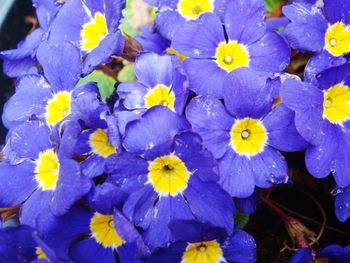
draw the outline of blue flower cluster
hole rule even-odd
[[[250,215],[258,201],[258,189],[289,183],[288,164],[283,153],[306,150],[305,163],[310,174],[318,179],[333,174],[337,186],[336,215],[343,222],[350,216],[350,34],[350,6],[348,0],[294,1],[282,9],[288,22],[282,34],[270,28],[265,20],[266,8],[263,0],[148,0],[159,9],[153,28],[143,28],[136,40],[143,46],[134,63],[136,82],[117,83],[113,96],[106,100],[102,99],[96,82],[81,84],[79,80],[123,53],[128,44],[119,28],[125,0],[33,0],[40,26],[13,50],[0,52],[6,75],[17,78],[15,93],[4,106],[2,121],[9,130],[2,153],[4,161],[0,162],[0,208],[18,209],[19,226],[0,229],[0,262],[34,262],[211,263],[228,262],[247,263],[256,261],[256,245],[253,237],[238,228],[233,219],[237,209]],[[293,262],[309,262],[316,257],[329,258],[331,262],[350,262],[349,249],[333,246],[316,255],[311,249],[299,250]],[[312,54],[306,67],[304,79],[283,72],[290,62],[291,48]],[[339,261],[331,261],[335,250],[342,252]]]

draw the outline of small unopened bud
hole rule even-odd
[[[314,241],[315,243],[316,239],[316,235],[313,231],[309,229],[303,224],[298,220],[292,217],[288,217],[285,221],[285,225],[288,232],[290,236],[295,242],[296,246],[299,248],[304,248],[309,247],[309,244],[307,240]]]

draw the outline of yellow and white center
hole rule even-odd
[[[325,37],[325,48],[328,52],[334,56],[341,56],[345,54],[350,52],[350,25],[346,25],[342,22],[338,22],[334,24],[329,26],[326,32]]]
[[[39,153],[39,156],[35,163],[36,163],[36,166],[34,171],[35,175],[35,177],[40,186],[42,190],[55,190],[59,176],[59,166],[60,168],[59,160],[57,155],[52,148],[47,150]]]
[[[178,10],[179,14],[187,20],[192,20],[196,19],[202,14],[208,12],[213,12],[214,8],[214,5],[213,0],[180,0],[178,3]]]
[[[267,132],[263,124],[259,120],[250,118],[246,118],[241,120],[237,120],[232,127],[230,133],[231,141],[230,143],[232,148],[240,155],[253,156],[263,151],[267,141]]]
[[[87,23],[83,25],[81,32],[82,44],[81,48],[85,51],[89,52],[99,46],[100,42],[108,35],[108,29],[106,20],[105,16],[101,13],[100,12],[96,12],[90,22]]]
[[[107,157],[117,152],[116,148],[109,143],[107,135],[107,131],[103,129],[98,129],[92,133],[89,138],[89,144],[93,152],[98,155],[106,158]]]
[[[195,243],[191,243],[187,246],[186,250],[183,254],[181,263],[218,263],[222,261],[224,261],[222,250],[218,242],[214,240],[212,241],[203,242]]]
[[[49,260],[46,255],[41,248],[42,247],[36,247],[36,253],[37,259],[42,259],[48,261],[49,261]]]
[[[47,123],[51,125],[55,125],[65,118],[66,117],[71,114],[71,93],[66,91],[60,91],[53,96],[53,98],[48,101],[46,107],[46,115],[45,113]]]
[[[95,238],[96,242],[106,248],[115,248],[120,246],[124,244],[125,242],[119,235],[116,230],[114,224],[114,220],[112,215],[104,215],[96,212],[90,221],[90,230],[92,234],[92,237]]]
[[[328,89],[324,94],[323,109],[323,118],[327,119],[332,123],[336,124],[340,124],[349,119],[350,115],[350,90],[348,86],[341,84],[337,84]]]
[[[220,68],[224,69],[225,71],[230,72],[238,68],[245,67],[247,67],[249,64],[250,57],[247,49],[244,45],[239,43],[236,41],[229,41],[228,43],[224,42],[220,42],[216,50],[216,56],[215,54],[216,61]]]
[[[160,84],[158,84],[145,95],[144,100],[146,108],[150,108],[157,105],[161,105],[167,107],[172,110],[174,111],[175,98],[175,94],[174,93],[171,89],[164,85]]]
[[[174,155],[168,155],[159,157],[150,163],[148,169],[148,178],[154,189],[159,195],[166,196],[170,195],[175,196],[184,191],[187,187],[190,173],[184,163],[181,159]]]

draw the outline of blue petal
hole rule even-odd
[[[39,23],[40,25],[43,29],[48,30],[50,26],[58,11],[62,4],[48,0],[33,0],[33,5],[36,9],[37,19],[38,17]]]
[[[106,124],[104,120],[103,121],[101,117],[102,113],[108,110],[107,106],[101,102],[98,98],[98,94],[94,92],[85,92],[83,91],[77,95],[73,100],[71,104],[72,114],[73,112],[73,118],[81,120],[84,122],[85,126],[92,128],[105,128]],[[78,88],[86,88],[90,87],[91,88],[96,87],[96,83],[90,83],[82,87],[82,86]]]
[[[349,136],[345,137],[340,129],[338,129],[336,134],[333,138],[338,141],[338,151],[335,158],[335,166],[333,171],[333,175],[336,182],[339,187],[345,187],[349,185],[350,185],[350,138]]]
[[[80,77],[82,69],[82,60],[80,52],[78,48],[72,44],[68,42],[55,43],[48,41],[42,42],[37,51],[37,57],[39,62],[43,68],[45,77],[46,77],[52,86],[55,93],[62,90],[72,90],[78,81]],[[62,54],[66,54],[63,57]],[[55,59],[59,57],[61,59]]]
[[[122,11],[125,7],[126,5],[126,1],[124,0],[104,0],[104,7],[109,31],[113,31],[117,30],[118,27],[122,18]],[[97,2],[95,1],[93,0],[93,2]]]
[[[194,21],[190,21],[185,24],[180,30],[176,32],[172,41],[172,47],[178,52],[183,55],[188,56],[192,58],[211,58],[215,56],[216,49],[219,43],[225,41],[223,28],[222,24],[217,16],[213,14],[209,13],[204,13],[198,20]]]
[[[143,53],[137,57],[135,63],[135,73],[137,80],[146,86],[146,87],[153,88],[158,84],[162,84],[168,87],[172,84],[173,72],[173,68],[171,59],[172,57],[168,55],[161,56],[155,53]]]
[[[267,114],[271,110],[275,97],[275,92],[274,85],[269,85],[266,80],[266,78],[258,76],[255,71],[247,68],[240,68],[230,73],[224,83],[224,101],[228,111],[237,118],[243,118],[247,117],[256,118],[260,118]]]
[[[36,66],[37,63],[36,60],[30,57],[25,57],[25,58],[17,60],[9,60],[4,59],[3,66],[3,72],[8,76],[13,78],[22,76],[28,74],[38,74],[38,70]]]
[[[53,147],[50,141],[50,132],[49,128],[40,121],[34,120],[21,124],[10,130],[8,138],[3,152],[10,163],[18,163],[25,159],[32,159],[34,160],[38,158],[39,153]]]
[[[154,52],[158,54],[163,54],[165,50],[169,47],[170,44],[168,40],[164,38],[157,32],[152,31],[152,28],[148,26],[144,26],[140,28],[140,34],[134,38],[142,45],[144,51],[149,52]],[[157,19],[159,18],[161,14],[158,14]]]
[[[316,76],[325,69],[340,65],[346,63],[346,59],[343,57],[335,57],[331,55],[328,51],[323,50],[321,53],[315,54],[310,58],[305,68],[304,73],[304,80],[307,82],[311,83],[316,86],[318,85],[318,80],[317,82]]]
[[[123,208],[123,212],[127,217],[131,221],[135,224],[140,226],[144,228],[148,228],[151,220],[154,220],[151,216],[154,204],[157,200],[158,196],[151,186],[146,186],[139,190],[140,191],[135,191],[130,195]]]
[[[177,241],[180,241],[194,243],[198,242],[216,240],[220,242],[221,241],[227,238],[227,233],[225,229],[218,227],[216,227],[209,223],[204,223],[197,220],[173,220],[169,225],[170,231],[171,229],[172,234]],[[186,229],[186,231],[182,230]]]
[[[324,18],[320,9],[314,7],[310,4],[306,3],[294,3],[291,5],[284,6],[282,10],[284,15],[292,21],[286,27],[283,33],[286,38],[290,44],[292,48],[303,51],[313,51],[317,52],[322,50],[324,46],[324,39],[325,33],[328,27],[326,19]]]
[[[115,259],[112,248],[105,248],[101,245],[96,242],[94,238],[88,238],[90,239],[86,239],[79,242],[74,246],[73,247],[70,252],[70,256],[74,262],[94,263],[99,262],[115,262],[116,259]]]
[[[194,219],[186,201],[182,196],[179,195],[175,197],[167,196],[169,197],[160,197],[158,202],[148,216],[151,217],[150,225],[145,232],[144,235],[145,240],[149,246],[153,249],[159,247],[165,246],[169,242],[174,240],[168,227],[170,222],[176,219]]]
[[[261,38],[264,34],[266,29],[264,18],[266,11],[265,5],[263,1],[257,0],[244,1],[240,0],[241,1],[232,1],[227,4],[226,9],[224,20],[225,28],[229,39],[238,41],[239,43],[246,44],[250,44],[256,41]]]
[[[90,19],[83,6],[81,0],[71,0],[65,3],[58,13],[51,26],[50,41],[60,43],[67,40],[69,41],[78,43],[82,37],[80,35],[82,27],[85,23],[88,23]]]
[[[200,137],[196,134],[190,132],[186,132],[176,136],[174,140],[174,152],[185,164],[187,169],[193,174],[194,174],[204,181],[218,181],[218,173],[215,160],[210,152],[204,149],[203,148],[201,143],[202,141]]]
[[[197,93],[199,95],[212,96],[219,99],[223,98],[223,83],[226,76],[227,72],[219,67],[216,61],[211,59],[195,59],[189,58],[184,61],[184,65],[187,73],[190,84],[190,89]]]
[[[105,0],[100,0],[96,1],[92,0],[84,0],[85,4],[87,9],[91,12],[92,16],[97,12],[104,13],[104,4]],[[112,2],[111,0],[110,2]]]
[[[255,212],[256,210],[257,205],[260,203],[260,194],[259,190],[256,190],[250,197],[244,198],[235,198],[235,203],[237,207],[239,210],[240,211],[246,214],[251,214]]]
[[[170,263],[181,262],[183,254],[186,250],[187,244],[183,242],[177,242],[172,244],[168,247],[163,249],[159,249],[153,253],[149,259],[149,263],[153,263],[168,262]]]
[[[38,217],[36,223],[36,228],[44,238],[48,245],[54,248],[58,254],[65,254],[74,241],[81,237],[90,233],[89,225],[93,212],[85,208],[74,206],[69,212],[62,216],[58,217],[49,212],[45,214]]]
[[[245,232],[241,230],[236,230],[232,235],[222,246],[223,254],[224,258],[238,263],[250,263],[255,262],[256,258],[256,244],[254,238]]]
[[[309,144],[301,137],[296,129],[294,122],[294,113],[282,104],[277,106],[263,119],[263,123],[268,133],[268,145],[269,145],[282,151],[288,152],[299,151],[304,149]]]
[[[263,188],[267,188],[274,184],[284,184],[288,182],[288,168],[287,163],[282,154],[275,149],[269,146],[265,146],[265,148],[263,152],[251,158],[251,164],[252,168],[255,178],[255,182],[257,186]]]
[[[339,0],[335,2],[331,0],[324,0],[324,5],[323,10],[324,14],[327,18],[330,24],[333,24],[340,21],[344,22],[345,24],[349,24],[350,22],[350,15],[349,2],[346,0]]]
[[[190,92],[189,87],[189,82],[187,79],[187,74],[184,68],[183,64],[177,57],[173,56],[172,59],[174,67],[173,76],[173,80],[172,89],[175,95],[175,103],[174,107],[176,112],[181,115],[182,115],[187,104],[188,98]]]
[[[44,32],[40,27],[26,37],[26,39],[19,44],[16,49],[8,50],[0,52],[0,56],[4,61],[3,67],[4,73],[10,77],[18,77],[25,74],[33,73],[37,73],[36,60],[33,56],[36,49],[40,43],[42,36]]]
[[[259,72],[264,73],[269,76],[273,76],[274,73],[278,72],[283,71],[290,61],[290,56],[291,52],[289,47],[285,40],[277,33],[272,31],[267,31],[265,35],[258,41],[247,47],[250,58],[249,67]]]
[[[331,262],[341,263],[345,263],[350,261],[349,246],[348,246],[344,248],[338,245],[330,245],[320,250],[316,255],[317,258],[325,258],[330,259]]]
[[[184,25],[186,21],[185,20],[177,11],[170,10],[164,9],[166,10],[161,10],[158,14],[155,20],[154,28],[155,28],[157,33],[158,31],[162,36],[168,40],[170,40],[174,39],[174,36],[179,29]]]
[[[114,114],[116,116],[118,124],[118,127],[121,135],[124,136],[125,134],[125,130],[128,123],[141,118],[141,117],[145,112],[145,110],[143,108],[142,110],[124,111],[115,111]]]
[[[317,77],[319,84],[319,85],[322,89],[326,90],[335,85],[346,81],[347,77],[348,79],[350,75],[350,64],[346,64],[339,66],[330,68],[325,70],[320,73]]]
[[[336,196],[335,202],[334,207],[335,205],[335,213],[337,217],[341,222],[345,222],[350,216],[350,186],[343,191],[343,192]]]
[[[52,212],[57,216],[65,214],[69,209],[75,202],[86,194],[90,191],[91,184],[89,180],[81,177],[79,164],[74,161],[66,159],[67,160],[60,160],[60,166],[59,177],[56,189],[55,189],[51,205]]]
[[[112,155],[107,158],[105,163],[105,167],[108,174],[113,177],[118,178],[125,178],[147,174],[148,170],[148,163],[144,159],[140,157],[136,154],[125,152],[120,152],[122,153]]]
[[[116,209],[113,215],[115,227],[116,228],[119,235],[120,235],[122,239],[126,241],[126,246],[133,243],[135,245],[125,249],[125,245],[119,248],[118,249],[118,254],[120,255],[122,250],[123,255],[124,257],[126,252],[128,255],[131,249],[133,251],[135,256],[142,257],[149,255],[150,253],[149,249],[145,244],[142,238],[142,237],[135,227],[131,222],[127,220],[123,214],[117,210]]]
[[[236,155],[232,149],[229,149],[226,153],[222,158],[218,160],[219,171],[220,177],[219,183],[231,196],[236,197],[243,198],[248,197],[253,194],[255,187],[255,178],[250,162],[246,157],[242,156]]]
[[[325,134],[320,138],[320,144],[317,146],[311,146],[306,150],[305,159],[306,165],[308,170],[314,177],[319,178],[323,178],[329,175],[335,168],[335,161],[342,147],[339,147],[338,138],[335,138],[336,134],[332,125],[326,122],[325,122],[322,128],[322,132]]]
[[[149,89],[142,84],[137,82],[124,82],[119,85],[118,86],[117,92],[120,97],[123,101],[123,105],[128,109],[136,109],[145,108],[145,104],[144,97],[150,89]]]
[[[176,114],[166,107],[160,106],[156,106],[151,108],[144,114],[140,120],[133,121],[127,125],[123,145],[128,151],[133,152],[139,153],[151,149],[155,146],[160,145],[167,142],[172,140],[175,135],[181,131],[188,130],[190,126],[186,119],[182,116]]]
[[[203,141],[203,145],[212,152],[215,158],[219,158],[223,156],[226,151],[230,138],[229,132],[232,126],[234,121],[232,117],[228,114],[225,108],[222,103],[218,100],[207,97],[200,96],[191,100],[186,110],[186,116],[192,125],[194,131],[198,133],[202,137]]]
[[[145,258],[146,257],[142,258],[137,254],[137,245],[134,243],[127,243],[117,248],[117,252],[119,257],[120,263],[143,263],[145,262]]]
[[[188,184],[188,188],[184,191],[184,195],[193,213],[200,221],[204,222],[208,222],[215,226],[221,227],[225,229],[227,233],[231,233],[233,229],[233,222],[232,218],[235,210],[232,199],[217,183],[213,182],[204,182],[202,181],[194,175],[192,175]]]
[[[93,178],[103,174],[104,170],[104,166],[105,158],[100,156],[96,154],[91,154],[87,159],[80,163],[82,175],[88,178]]]
[[[283,84],[280,90],[280,95],[284,104],[289,108],[296,112],[295,119],[295,124],[298,131],[302,135],[304,139],[311,143],[316,145],[320,142],[321,136],[322,127],[323,119],[322,121],[323,103],[323,95],[322,91],[311,84],[295,80],[286,80]]]
[[[84,61],[84,65],[82,71],[84,77],[89,74],[101,64],[107,63],[113,55],[121,55],[123,51],[125,42],[123,36],[119,30],[115,32],[108,35],[101,41],[99,45],[88,54]]]
[[[94,186],[87,197],[89,205],[98,212],[102,214],[113,214],[114,208],[119,207],[123,205],[126,197],[126,194],[119,188],[115,185],[108,182],[104,182],[103,184]]]
[[[294,255],[290,262],[291,263],[307,263],[311,262],[313,258],[312,254],[312,250],[309,248],[302,248],[304,249],[299,249]]]
[[[34,177],[34,172],[35,164],[30,161],[25,161],[17,165],[10,165],[4,162],[0,163],[0,207],[11,207],[15,205],[19,204],[28,198],[36,188],[38,185]]]
[[[3,112],[2,119],[6,127],[10,128],[29,119],[33,114],[40,116],[44,114],[46,110],[46,105],[48,100],[52,97],[52,93],[50,87],[46,82],[44,78],[38,75],[26,75],[18,79],[16,85],[16,93],[5,103]]]
[[[53,192],[51,191],[43,191],[40,189],[38,189],[29,197],[21,207],[19,219],[20,219],[21,224],[28,225],[34,228],[36,227],[36,221],[39,217],[41,214],[45,214],[50,213],[50,204],[52,200]]]

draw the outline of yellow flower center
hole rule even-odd
[[[39,157],[36,161],[36,166],[34,171],[35,175],[35,177],[40,186],[42,190],[55,190],[59,176],[59,166],[60,168],[59,160],[57,155],[52,148],[47,150],[39,153]]]
[[[55,125],[65,118],[66,117],[71,114],[71,93],[66,91],[61,91],[57,93],[56,93],[53,98],[48,101],[46,108],[46,119],[47,123],[51,125]]]
[[[186,250],[183,254],[181,263],[218,263],[222,261],[224,261],[222,251],[220,246],[218,242],[214,240],[212,241],[203,242],[195,243],[191,243],[187,246]]]
[[[150,108],[154,106],[159,105],[165,106],[174,111],[175,95],[173,91],[164,85],[160,84],[158,84],[146,94],[144,100],[145,100],[145,104],[147,108]]]
[[[107,248],[107,247],[114,248],[118,247],[124,244],[125,242],[118,234],[115,228],[114,223],[113,216],[111,215],[104,215],[99,213],[95,213],[90,222],[90,230],[92,234],[96,241],[104,247]]]
[[[231,41],[227,43],[225,42],[220,42],[216,50],[216,60],[220,68],[224,69],[225,71],[230,72],[238,68],[248,66],[250,58],[249,55],[247,48],[242,44],[240,44],[236,41]]]
[[[263,151],[267,140],[267,132],[263,124],[258,120],[250,118],[246,118],[241,120],[237,120],[232,127],[230,132],[231,140],[231,145],[234,150],[240,155],[253,156]]]
[[[107,135],[107,131],[103,129],[98,129],[90,135],[89,140],[89,144],[93,152],[98,155],[106,158],[107,157],[117,152],[116,148],[109,143]]]
[[[214,8],[214,5],[212,0],[180,0],[178,4],[178,12],[179,12],[181,16],[188,20],[192,20],[196,19],[202,14],[208,12],[213,12]]]
[[[104,38],[108,35],[108,31],[107,24],[105,16],[101,13],[100,12],[96,12],[94,16],[91,20],[91,21],[83,25],[83,27],[81,31],[82,45],[81,47],[83,50],[88,52],[96,48]]]
[[[48,261],[49,261],[49,260],[46,255],[40,247],[36,247],[36,253],[37,259],[42,259]]]
[[[349,119],[350,115],[350,91],[348,86],[341,84],[337,84],[328,89],[324,94],[323,109],[323,118],[327,119],[332,123],[336,124],[340,124],[345,121]]]
[[[187,187],[190,174],[182,160],[176,156],[172,155],[168,155],[159,157],[149,164],[148,171],[148,178],[154,189],[158,194],[165,196],[169,195],[174,196],[184,191]]]
[[[337,22],[329,27],[325,35],[325,47],[329,53],[333,55],[334,56],[341,56],[345,54],[350,52],[350,27],[349,25],[345,25],[341,22]]]

